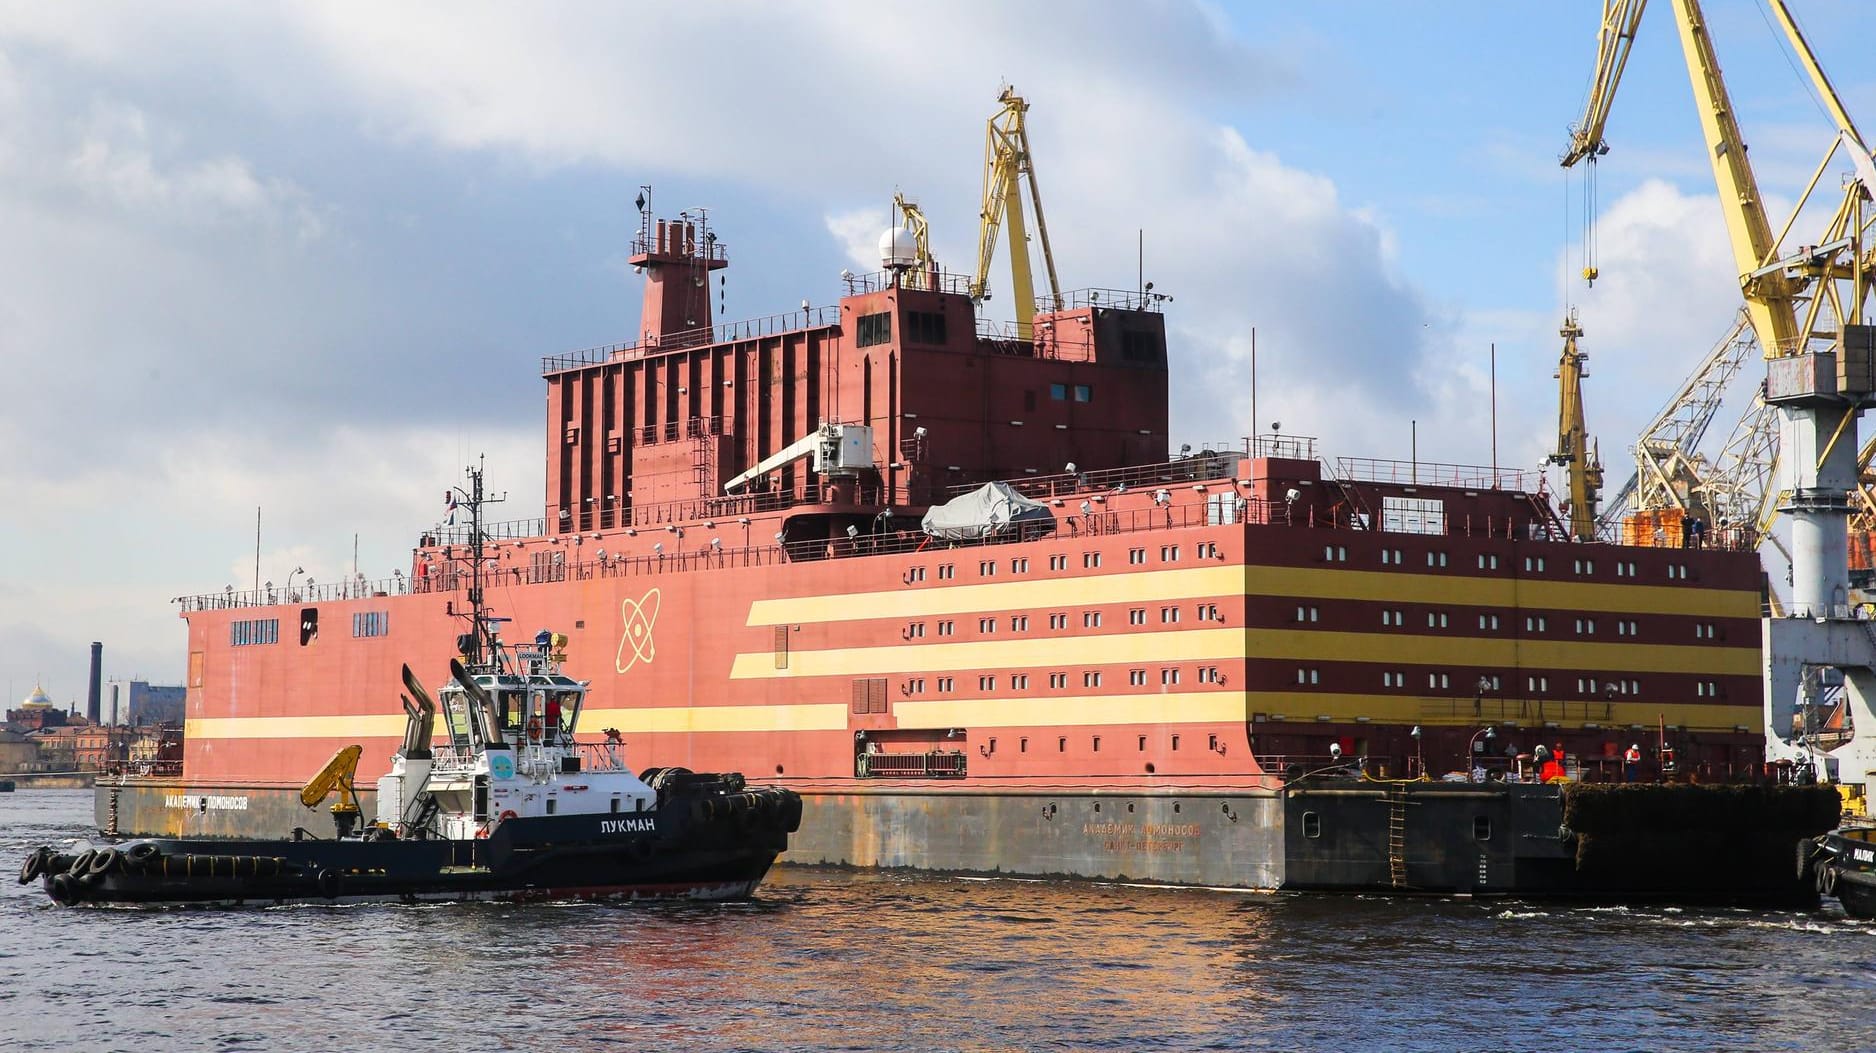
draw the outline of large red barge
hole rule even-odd
[[[543,518],[484,526],[488,606],[528,635],[543,627],[570,635],[568,670],[591,683],[587,728],[618,728],[636,765],[742,770],[801,792],[807,810],[789,860],[1250,887],[1328,884],[1305,860],[1324,820],[1284,788],[1296,774],[1362,765],[1354,787],[1390,802],[1389,781],[1478,767],[1515,773],[1532,747],[1561,745],[1584,780],[1616,778],[1629,745],[1670,740],[1681,768],[1712,779],[1756,770],[1761,760],[1760,563],[1751,551],[1571,542],[1548,496],[1520,472],[1395,460],[1321,459],[1312,439],[1278,434],[1171,455],[1164,297],[1096,288],[1045,299],[1025,339],[982,320],[961,279],[923,266],[849,276],[834,303],[753,321],[715,324],[709,276],[729,262],[723,244],[695,216],[655,221],[647,208],[631,257],[645,279],[642,328],[634,341],[545,358],[547,483]],[[296,787],[341,744],[364,743],[366,758],[389,756],[400,737],[399,668],[442,668],[456,651],[469,607],[467,527],[426,530],[405,573],[392,580],[189,597],[186,750],[181,778],[109,782],[98,791],[99,825],[128,834],[267,836],[303,823]],[[1048,519],[973,543],[937,542],[917,528],[925,510],[994,480],[1043,504]],[[1451,854],[1397,828],[1374,836],[1372,883],[1440,885]],[[1517,885],[1516,805],[1502,802],[1502,834],[1458,855],[1465,884],[1483,890]]]

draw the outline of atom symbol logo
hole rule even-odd
[[[615,661],[616,673],[626,673],[641,661],[649,665],[655,659],[655,644],[653,638],[653,629],[661,603],[661,591],[654,586],[640,600],[624,599],[621,603],[621,618],[624,628]]]

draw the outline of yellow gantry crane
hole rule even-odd
[[[1584,368],[1589,356],[1578,349],[1577,340],[1583,333],[1573,312],[1567,317],[1559,331],[1565,342],[1556,376],[1560,379],[1560,406],[1557,448],[1548,460],[1568,467],[1570,533],[1576,540],[1593,541],[1597,534],[1600,493],[1603,482],[1603,470],[1598,449],[1587,434],[1581,392],[1581,381],[1588,375]]]
[[[1666,0],[1673,12],[1751,328],[1768,365],[1766,396],[1780,419],[1781,491],[1775,509],[1791,518],[1793,610],[1822,616],[1845,605],[1847,581],[1845,520],[1849,511],[1848,494],[1859,487],[1855,419],[1876,388],[1876,331],[1861,323],[1871,261],[1864,248],[1870,220],[1865,211],[1876,176],[1868,150],[1783,0],[1767,0],[1799,61],[1837,126],[1837,133],[1783,228],[1774,235],[1699,0]],[[1604,0],[1597,75],[1585,113],[1562,160],[1567,166],[1607,151],[1601,133],[1647,0]],[[1855,170],[1823,239],[1785,251],[1781,247],[1839,147],[1847,151]]]
[[[1002,108],[987,124],[984,179],[977,266],[968,293],[977,302],[989,298],[988,278],[1000,228],[1008,225],[1012,283],[1018,339],[1031,340],[1036,307],[1021,200],[1021,185],[1027,182],[1047,274],[1052,305],[1059,310],[1061,298],[1025,125],[1028,103],[1006,85],[999,97]]]

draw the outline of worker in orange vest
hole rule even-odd
[[[1638,781],[1639,767],[1642,757],[1642,753],[1638,744],[1632,744],[1624,753],[1624,767],[1625,781],[1632,783]]]

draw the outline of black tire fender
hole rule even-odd
[[[53,876],[48,883],[48,893],[55,903],[65,906],[75,905],[80,897],[80,884],[68,871]]]
[[[107,847],[95,852],[92,856],[87,872],[92,876],[103,877],[118,867],[123,857],[121,852],[116,847]]]
[[[50,850],[46,846],[42,846],[33,852],[23,861],[18,874],[18,883],[23,885],[29,883],[41,874],[50,855]]]
[[[1815,881],[1816,891],[1821,895],[1830,896],[1834,895],[1837,882],[1837,870],[1827,863],[1820,861],[1815,870]]]
[[[77,876],[81,876],[88,871],[92,858],[95,854],[95,850],[87,849],[71,859],[66,868],[65,872]]]
[[[146,867],[158,861],[162,855],[160,847],[155,842],[145,841],[131,845],[122,852],[127,863],[141,868]]]
[[[315,883],[320,895],[329,899],[336,899],[342,890],[343,882],[339,872],[330,868],[324,868],[319,871],[315,878]]]

